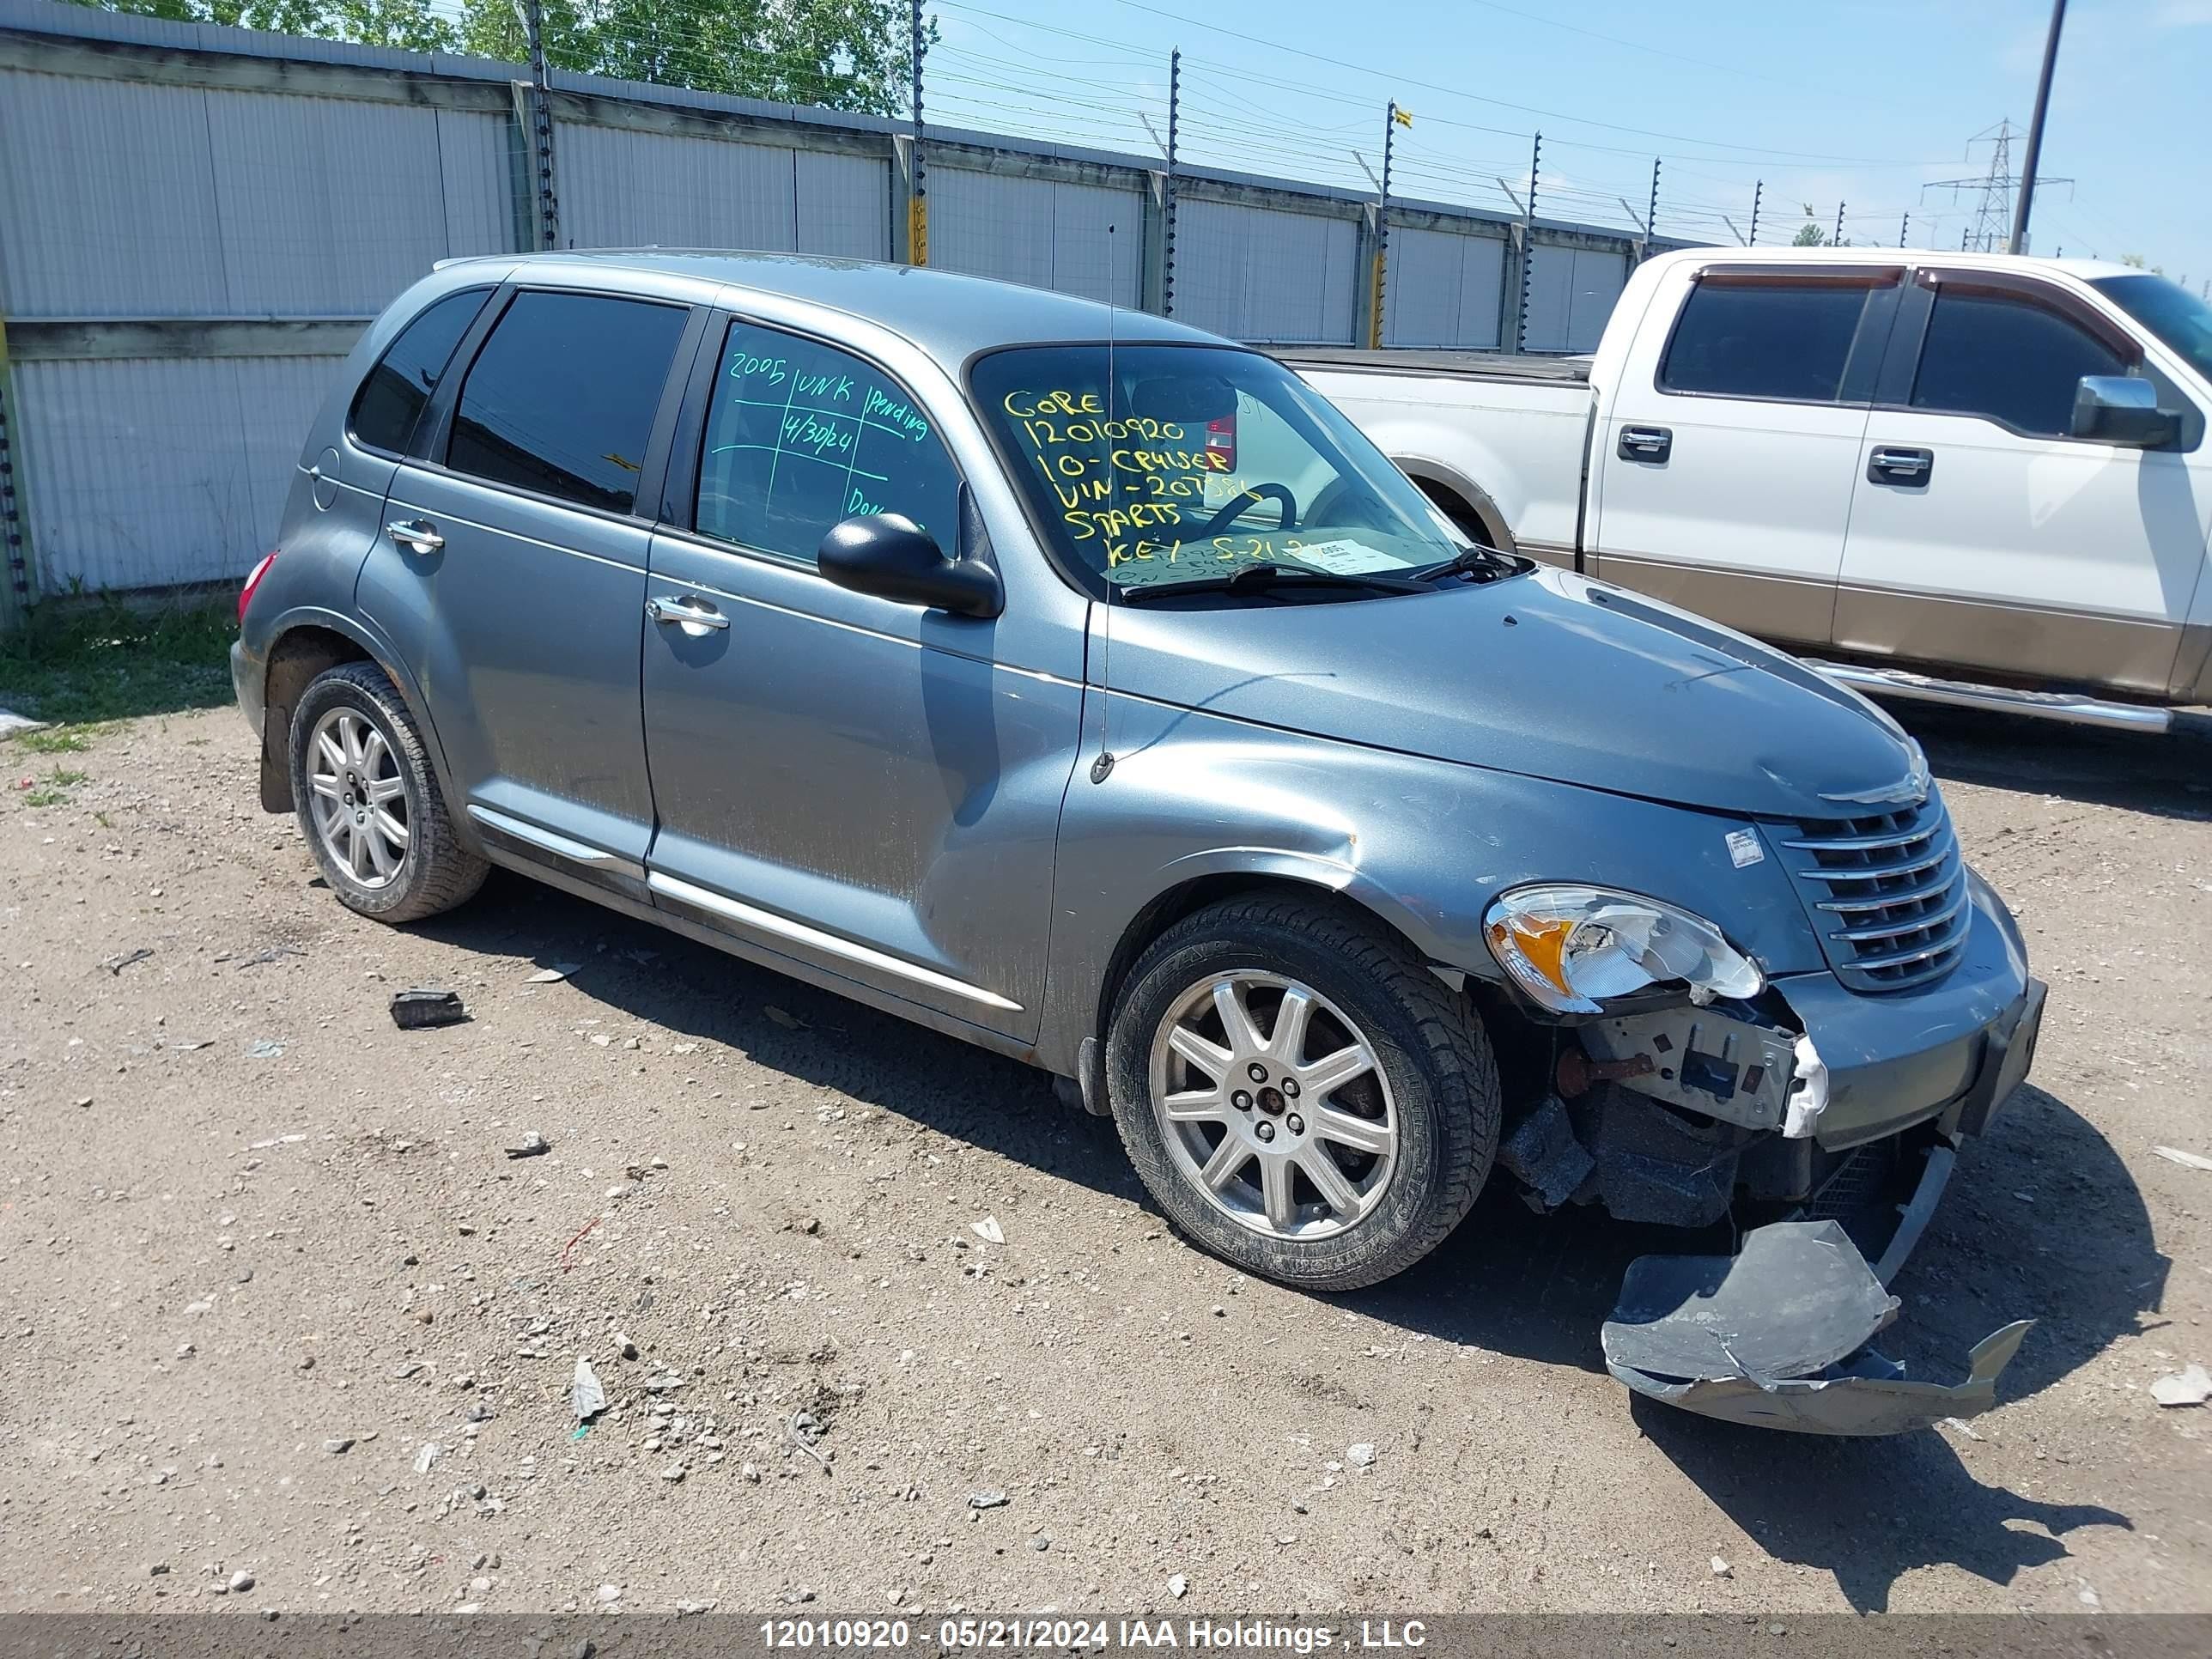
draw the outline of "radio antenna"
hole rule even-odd
[[[1114,592],[1112,542],[1107,538],[1106,565],[1102,574],[1105,595],[1100,621],[1099,687],[1099,750],[1089,770],[1093,785],[1103,783],[1113,770],[1116,760],[1109,745],[1111,691],[1110,668],[1110,639]],[[1106,422],[1110,424],[1115,419],[1117,382],[1115,372],[1115,340],[1116,308],[1110,300],[1107,303]],[[1118,500],[1120,492],[1112,462],[1111,441],[1100,447],[1111,489],[1109,504]],[[1110,250],[1115,227],[1109,223],[1108,229]],[[1115,268],[1109,252],[1109,270]]]

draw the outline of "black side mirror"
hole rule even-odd
[[[823,574],[842,587],[892,600],[975,617],[996,617],[1004,609],[1003,586],[995,570],[977,558],[948,559],[933,537],[901,514],[879,514],[849,518],[831,527],[819,545],[817,562]]]
[[[2130,447],[2157,447],[2173,441],[2178,429],[2176,416],[2158,408],[2158,388],[2150,381],[2128,376],[2082,376],[2077,385],[2070,428],[2072,436]]]

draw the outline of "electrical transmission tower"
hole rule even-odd
[[[1964,191],[1978,191],[1973,224],[1966,231],[1961,251],[1996,252],[2008,247],[2014,204],[2022,182],[2012,171],[2011,148],[2014,138],[2020,135],[2007,118],[1968,140],[1968,155],[1975,143],[1990,143],[1992,146],[1989,171],[1979,176],[1929,182],[1923,185],[1923,200],[1930,190],[1948,190],[1955,202]],[[2044,176],[2039,179],[2039,187],[2059,185],[2072,186],[2073,179]]]

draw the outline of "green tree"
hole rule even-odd
[[[1793,239],[1793,246],[1819,246],[1827,245],[1827,236],[1819,225],[1808,222],[1801,228]]]

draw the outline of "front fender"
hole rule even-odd
[[[1772,975],[1819,971],[1825,965],[1800,901],[1778,863],[1764,855],[1740,866],[1727,837],[1749,820],[1279,730],[1196,711],[1115,697],[1107,722],[1115,763],[1098,784],[1079,767],[1062,814],[1041,1064],[1072,1075],[1081,1040],[1096,1036],[1105,978],[1133,926],[1193,879],[1227,876],[1300,883],[1359,904],[1433,964],[1494,980],[1499,973],[1481,938],[1481,915],[1504,889],[1535,880],[1589,881],[1659,897],[1705,915]]]

